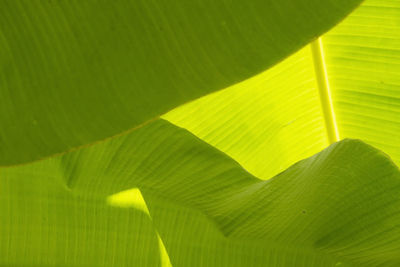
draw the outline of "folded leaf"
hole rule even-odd
[[[313,64],[310,48],[306,47],[270,69],[256,76],[221,91],[206,96],[175,109],[162,116],[165,119],[179,126],[187,129],[203,140],[214,146],[239,162],[246,170],[262,179],[269,179],[298,161],[313,155],[328,146],[324,121],[316,84]]]
[[[231,85],[266,69],[329,29],[351,11],[362,0],[317,0],[197,1],[150,1],[130,0],[108,1],[31,1],[8,0],[0,2],[0,165],[9,165],[33,161],[53,154],[59,153],[109,137],[139,126],[180,104]]]
[[[313,64],[312,54],[308,46],[258,76],[224,90],[189,103],[166,114],[164,118],[191,131],[199,137],[231,156],[252,173],[265,180],[282,171],[295,162],[311,155],[327,146],[327,138],[321,110]],[[400,1],[386,0],[366,0],[358,9],[333,29],[322,36],[326,65],[338,128],[341,138],[358,138],[388,153],[396,163],[400,165],[400,75]]]
[[[0,220],[0,263],[4,265],[29,265],[32,261],[40,265],[80,266],[89,265],[102,266],[99,260],[89,255],[104,255],[104,266],[157,266],[142,252],[158,246],[155,242],[156,230],[160,235],[173,266],[379,266],[395,266],[400,264],[400,226],[400,172],[387,156],[375,149],[357,140],[344,140],[305,160],[301,161],[268,181],[259,180],[242,169],[239,164],[186,131],[163,121],[156,121],[132,133],[58,157],[23,166],[1,169],[0,206],[4,212]],[[112,215],[126,212],[125,229],[147,227],[138,211],[147,211],[140,202],[135,209],[126,209],[125,198],[118,205],[118,198],[106,202],[106,195],[132,187],[140,188],[149,209],[155,227],[154,234],[130,239],[130,248],[126,242],[120,242],[119,229],[123,224],[118,218],[102,217],[103,210]],[[132,195],[132,204],[137,203],[138,197]],[[139,264],[130,261],[129,257],[138,260]]]

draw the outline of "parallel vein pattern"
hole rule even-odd
[[[250,1],[232,0],[178,0],[162,1],[152,0],[66,1],[62,0],[42,1],[2,0],[0,4],[0,166],[29,162],[60,153],[107,138],[142,125],[179,105],[246,79],[272,66],[333,26],[359,4],[362,0],[254,0]]]
[[[207,96],[175,109],[162,117],[179,126],[187,129],[202,139],[235,159],[247,170],[261,179],[268,179],[287,168],[297,161],[310,156],[325,148],[328,144],[324,122],[324,118],[321,108],[310,49],[306,47],[279,64],[259,75],[219,92]]]
[[[318,87],[312,67],[312,56],[308,51],[302,50],[258,76],[222,91],[202,98],[170,112],[163,117],[179,126],[186,128],[205,141],[215,146],[235,159],[245,168],[262,179],[267,179],[278,173],[297,161],[313,154],[327,146],[323,117],[316,92]],[[358,138],[381,149],[390,155],[396,163],[400,164],[400,65],[400,2],[395,0],[367,0],[353,13],[336,27],[322,37],[336,120],[341,138]]]
[[[341,135],[345,137],[359,138],[381,149],[390,155],[396,163],[400,164],[400,45],[400,1],[392,0],[368,0],[342,23],[323,37],[330,81],[333,92],[333,98]]]
[[[155,225],[166,247],[172,266],[332,266],[353,264],[357,266],[395,266],[400,264],[400,242],[400,200],[398,193],[400,186],[400,171],[383,153],[359,141],[347,140],[337,143],[312,157],[297,163],[284,172],[267,181],[259,180],[242,169],[240,165],[219,151],[198,139],[188,132],[164,121],[157,121],[134,132],[63,156],[20,167],[1,169],[0,207],[4,215],[0,220],[0,264],[27,265],[32,262],[44,265],[83,266],[92,263],[97,266],[138,266],[157,266],[161,263],[158,256],[158,246],[155,232],[138,233],[143,226],[149,232],[152,226],[142,208],[128,209],[107,206],[105,198],[110,194],[134,187],[142,191]],[[86,257],[82,254],[94,255],[103,252],[104,258]],[[68,187],[65,182],[72,176],[75,182]],[[125,237],[119,235],[121,230],[126,230]],[[126,247],[126,242],[132,242],[131,247]],[[71,259],[60,255],[72,255]]]

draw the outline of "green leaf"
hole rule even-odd
[[[0,232],[0,263],[9,266],[88,266],[157,266],[160,261],[157,250],[156,231],[149,233],[153,222],[165,246],[173,266],[340,266],[356,265],[361,266],[395,266],[400,264],[399,248],[400,200],[397,193],[400,186],[400,171],[383,153],[359,141],[345,140],[334,144],[320,153],[291,167],[271,180],[261,181],[244,170],[236,162],[186,131],[163,121],[156,121],[132,133],[61,156],[23,166],[1,169],[0,205],[2,212]],[[105,200],[108,194],[134,187],[139,188],[144,196],[144,204],[136,191],[131,191],[131,197],[116,195]],[[151,219],[145,216],[150,209]]]
[[[224,90],[202,98],[167,113],[162,117],[179,126],[187,129],[205,141],[237,160],[246,170],[262,179],[268,179],[287,168],[299,160],[310,156],[325,148],[328,144],[315,78],[310,49],[306,47],[291,57],[265,72],[259,75]]]
[[[108,137],[115,136],[98,144],[29,164],[0,169],[0,265],[13,266],[302,266],[400,266],[400,171],[385,154],[357,140],[343,140],[316,154],[328,145],[327,124],[334,131],[335,120],[326,123],[326,113],[322,112],[331,102],[319,100],[317,86],[327,67],[340,137],[360,137],[389,153],[399,163],[398,114],[398,82],[399,2],[391,0],[369,0],[339,26],[323,37],[326,62],[318,62],[307,47],[269,70],[245,81],[240,81],[268,68],[332,26],[356,5],[355,1],[254,1],[246,2],[190,1],[186,3],[117,0],[89,2],[57,1],[39,2],[1,1],[0,10],[0,165],[25,163],[82,146]],[[203,140],[157,117],[175,106],[230,85],[227,89],[207,96],[169,113],[163,117],[190,130]]]
[[[266,69],[297,50],[344,18],[362,0],[311,0],[201,1],[142,1],[138,0],[96,1],[35,1],[3,0],[0,4],[0,100],[0,165],[10,165],[32,161],[110,137],[140,126],[180,104],[231,85]]]
[[[343,137],[359,138],[381,149],[390,155],[396,163],[400,165],[400,104],[400,2],[391,0],[368,0],[350,17],[342,24],[324,37],[327,64],[339,130]]]
[[[318,92],[312,54],[309,47],[305,48],[263,73],[241,83],[178,108],[165,115],[164,118],[191,131],[204,140],[231,156],[252,173],[263,179],[267,179],[284,170],[297,161],[310,156],[327,146],[328,142]],[[339,134],[341,138],[359,138],[389,154],[397,164],[400,164],[400,84],[398,72],[400,72],[400,2],[391,0],[367,0],[352,14],[331,31],[322,36],[326,65]]]

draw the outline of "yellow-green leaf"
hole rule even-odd
[[[259,180],[241,168],[239,164],[186,131],[163,121],[156,121],[130,134],[65,155],[23,166],[2,169],[0,193],[0,264],[11,266],[158,266],[162,263],[157,235],[164,246],[172,266],[299,266],[395,266],[400,264],[400,229],[400,199],[397,194],[400,187],[400,173],[397,167],[381,152],[359,141],[345,140],[335,144],[312,157],[300,162],[268,181]],[[107,195],[132,187],[130,200],[125,194]]]
[[[333,26],[347,15],[362,0],[263,0],[241,1],[189,0],[160,1],[146,0],[70,1],[59,0],[45,1],[1,0],[0,8],[0,165],[10,165],[32,161],[98,141],[137,127],[183,103],[240,81],[264,70],[281,60]]]

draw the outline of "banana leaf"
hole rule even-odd
[[[39,162],[2,170],[2,182],[0,204],[2,212],[0,243],[0,263],[7,266],[172,266],[212,266],[397,266],[400,262],[400,200],[398,193],[400,186],[400,171],[385,154],[360,141],[347,139],[334,144],[312,157],[297,163],[282,173],[267,181],[260,180],[247,172],[235,161],[190,133],[165,121],[159,120],[130,133],[87,148]],[[160,247],[165,249],[167,256],[161,253]]]
[[[291,54],[335,25],[359,4],[362,0],[262,0],[242,1],[186,0],[162,1],[134,0],[43,1],[2,0],[0,4],[0,100],[0,165],[13,165],[36,160],[67,151],[134,129],[179,105],[216,90],[222,89],[264,70]]]
[[[400,174],[399,167],[400,84],[397,76],[399,53],[400,4],[394,0],[367,0],[347,18],[317,41],[315,39],[344,18],[361,1],[293,1],[132,1],[10,1],[0,1],[0,86],[0,266],[353,266],[400,266]]]

